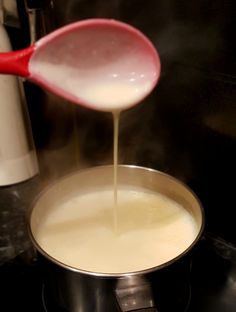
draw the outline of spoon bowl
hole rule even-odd
[[[127,109],[143,100],[154,88],[160,75],[160,60],[156,50],[148,38],[137,29],[123,22],[107,19],[89,19],[67,25],[42,38],[29,48],[4,55],[0,53],[0,73],[10,73],[23,76],[46,89],[72,102],[94,109],[104,111],[111,111]]]

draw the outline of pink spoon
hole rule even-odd
[[[107,111],[126,109],[138,103],[148,95],[154,88],[160,75],[160,61],[157,51],[147,37],[138,30],[127,24],[118,21],[106,19],[89,19],[70,24],[55,31],[44,37],[31,46],[22,50],[6,53],[0,53],[0,73],[7,74],[12,74],[24,77],[46,89],[72,102],[98,110]]]

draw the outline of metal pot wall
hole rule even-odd
[[[94,189],[94,187],[103,185],[108,186],[113,184],[113,166],[101,166],[79,171],[62,179],[51,186],[40,195],[32,208],[29,218],[29,229],[31,238],[39,254],[39,258],[42,262],[45,281],[45,297],[50,299],[58,311],[79,312],[96,312],[141,311],[155,311],[162,312],[171,311],[170,302],[174,302],[175,311],[184,311],[188,301],[190,270],[190,252],[201,237],[204,225],[204,214],[201,205],[196,197],[188,187],[174,178],[161,172],[146,168],[131,166],[119,166],[118,173],[118,182],[122,184],[143,187],[149,190],[156,191],[176,201],[191,213],[195,219],[198,229],[198,235],[189,247],[181,254],[164,264],[141,271],[118,274],[111,274],[83,271],[60,262],[46,253],[38,244],[35,229],[45,211],[63,200],[70,199],[73,195]]]

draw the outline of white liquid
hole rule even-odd
[[[128,81],[111,81],[103,82],[97,81],[95,82],[91,82],[90,86],[86,86],[81,90],[77,87],[76,89],[75,83],[69,82],[67,88],[71,93],[73,89],[74,94],[82,99],[88,103],[94,103],[95,108],[97,107],[102,110],[106,111],[110,111],[126,109],[132,106],[140,101],[150,88],[150,82],[144,82],[141,84],[131,83]]]
[[[78,104],[85,103],[86,106],[99,110],[109,112],[116,110],[122,110],[127,109],[139,103],[142,99],[146,97],[152,88],[153,84],[153,78],[148,77],[144,74],[135,73],[135,75],[130,74],[126,77],[120,78],[121,77],[114,78],[112,74],[99,75],[96,78],[96,71],[94,71],[94,75],[85,73],[76,72],[76,67],[58,66],[48,63],[34,62],[30,69],[32,73],[39,77],[39,81],[42,77],[46,77],[49,85],[57,88],[57,92],[60,92],[60,95]]]
[[[143,189],[129,187],[118,190],[118,234],[114,233],[112,221],[113,193],[113,188],[107,190],[101,190],[81,195],[59,205],[48,211],[34,230],[36,238],[41,247],[50,255],[56,259],[68,265],[84,270],[105,273],[120,273],[136,271],[154,267],[174,258],[188,248],[195,238],[198,232],[198,227],[194,219],[182,206],[162,195],[150,192]]]

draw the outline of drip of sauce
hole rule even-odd
[[[113,111],[113,176],[114,197],[113,214],[113,220],[114,232],[117,233],[118,227],[118,206],[117,208],[118,200],[117,180],[118,162],[118,148],[119,128],[119,123],[120,111]]]
[[[150,87],[147,82],[137,82],[134,74],[132,80],[124,81],[123,82],[114,80],[104,83],[103,82],[97,83],[92,83],[89,90],[83,89],[83,94],[84,98],[90,102],[96,103],[96,105],[110,111],[113,116],[113,176],[114,197],[113,212],[113,221],[114,233],[117,233],[118,229],[118,195],[117,188],[118,180],[117,182],[118,160],[118,151],[119,125],[120,115],[122,111],[126,108],[135,104],[141,96]]]

